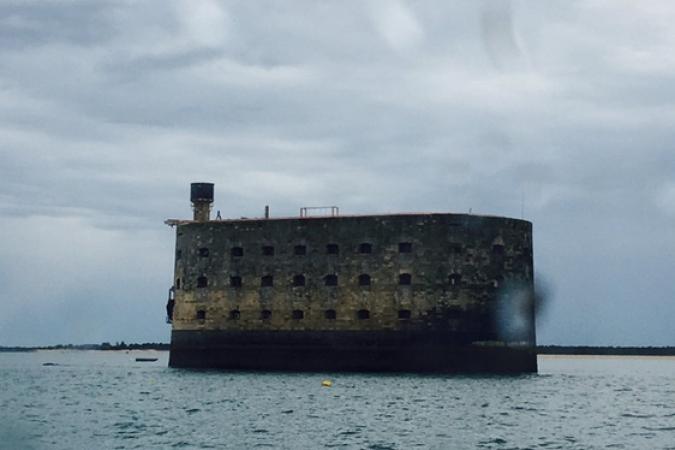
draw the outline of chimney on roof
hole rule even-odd
[[[210,219],[210,212],[214,197],[214,183],[199,183],[191,183],[191,194],[190,199],[192,204],[194,215],[194,221],[201,222],[208,222]]]

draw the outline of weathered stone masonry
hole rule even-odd
[[[446,327],[455,332],[486,340],[498,340],[493,324],[492,311],[500,285],[509,280],[532,283],[531,225],[525,221],[466,215],[427,214],[264,220],[244,220],[185,224],[178,227],[175,277],[176,295],[174,330],[280,330],[391,330],[432,327],[438,319],[447,319]]]

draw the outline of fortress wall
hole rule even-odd
[[[450,332],[469,341],[500,339],[496,325],[500,305],[513,289],[531,292],[533,281],[531,222],[506,218],[451,214],[402,215],[195,222],[178,225],[176,245],[177,255],[174,280],[177,287],[173,331],[234,332],[267,331],[327,331],[381,332],[393,330],[415,332],[427,331]],[[526,335],[516,337],[534,342],[533,310],[528,311],[532,324]],[[306,286],[292,286],[293,276],[303,274]],[[411,274],[411,285],[399,285],[399,274]],[[324,276],[337,275],[337,286],[326,286]],[[369,274],[370,286],[359,286],[360,274]],[[359,253],[359,246],[364,243],[372,244],[372,253]],[[272,275],[273,286],[261,286],[262,277]],[[328,244],[338,245],[338,254],[327,254]],[[274,247],[274,255],[263,255],[263,246]],[[306,246],[306,255],[295,254],[295,246]],[[231,286],[231,277],[241,277],[241,286]],[[198,287],[199,277],[207,277],[207,287]],[[243,248],[243,256],[232,255],[233,248]],[[335,319],[326,318],[326,310],[335,310]],[[368,310],[369,318],[359,318],[359,310]],[[261,316],[263,309],[272,312],[268,319]],[[303,317],[294,316],[292,311],[302,311]]]

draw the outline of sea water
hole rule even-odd
[[[512,376],[309,373],[258,373],[171,369],[167,367],[168,353],[148,351],[42,351],[26,353],[0,353],[0,449],[72,449],[225,448],[238,449],[261,448],[300,449],[340,448],[353,449],[675,449],[675,359],[664,357],[539,357],[539,374]],[[135,362],[137,357],[159,358],[156,362]],[[332,380],[332,387],[322,386],[323,380]]]

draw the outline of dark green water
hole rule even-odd
[[[539,357],[540,374],[511,377],[330,374],[244,373],[167,369],[167,352],[118,352],[52,351],[31,353],[0,353],[0,448],[21,449],[273,448],[304,449],[330,448],[363,449],[675,449],[675,358],[581,358]],[[149,363],[134,362],[137,356],[156,356],[160,361]],[[321,387],[323,379],[333,380],[333,388]]]

